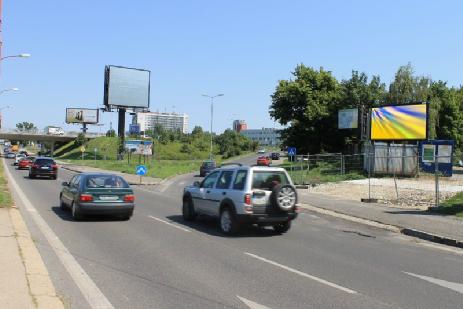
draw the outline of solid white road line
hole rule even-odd
[[[459,283],[451,282],[426,276],[424,276],[412,273],[406,272],[402,272],[409,275],[426,281],[449,289],[457,292],[461,294],[463,294],[463,284]]]
[[[26,196],[17,183],[6,166],[4,170],[8,177],[11,185],[18,195],[21,201],[31,216],[34,221],[49,243],[51,247],[78,287],[91,308],[98,309],[113,309],[113,306],[72,255],[38,212],[35,207]]]
[[[249,300],[243,297],[241,297],[238,295],[237,294],[237,298],[241,301],[251,309],[270,309],[270,308],[252,301]]]
[[[336,284],[323,279],[303,272],[278,263],[259,256],[251,253],[245,252],[244,251],[245,254],[254,258],[283,269],[296,274],[313,280],[323,284],[339,290],[350,294],[356,294],[359,293],[355,291]]]
[[[186,232],[191,232],[191,231],[185,228],[181,227],[177,225],[161,219],[150,215],[149,217],[157,221],[164,223],[168,225],[176,228]]]

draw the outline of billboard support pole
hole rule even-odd
[[[118,111],[118,129],[119,143],[118,156],[118,160],[122,160],[123,158],[124,147],[125,141],[125,119],[126,109],[124,108],[119,108]]]
[[[86,134],[88,127],[87,129],[87,125],[88,124],[84,123],[82,125],[82,131],[84,135]]]

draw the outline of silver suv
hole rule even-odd
[[[220,218],[220,228],[224,234],[236,234],[244,224],[256,224],[260,226],[272,226],[277,233],[285,233],[290,229],[291,223],[297,216],[297,192],[286,170],[278,167],[248,166],[243,166],[239,164],[232,164],[214,170],[201,182],[196,182],[184,189],[182,213],[185,220],[192,221],[199,215],[205,215]]]

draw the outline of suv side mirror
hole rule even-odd
[[[195,181],[193,184],[193,186],[198,187],[198,189],[201,185],[199,181]]]
[[[69,185],[69,183],[67,182],[62,182],[62,186],[68,187]]]

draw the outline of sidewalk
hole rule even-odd
[[[3,308],[60,308],[64,308],[63,304],[56,294],[55,290],[45,266],[39,253],[36,248],[18,209],[13,208],[0,208],[0,277],[2,281],[2,287],[0,291],[0,303]]]
[[[144,177],[146,176],[141,177],[137,175],[124,173],[115,171],[110,171],[92,167],[73,164],[68,163],[56,160],[56,162],[64,169],[79,173],[87,172],[104,173],[110,173],[118,175],[124,178],[129,184],[134,185],[157,185],[162,182],[162,178]]]
[[[310,193],[305,190],[298,190],[300,203],[311,206],[339,213],[350,216],[380,223],[397,227],[405,234],[427,239],[438,242],[450,244],[459,247],[463,247],[463,220],[449,216],[443,216],[426,211],[411,209],[401,209],[385,206],[381,204],[367,203],[345,200],[339,198],[321,194],[314,193]]]

